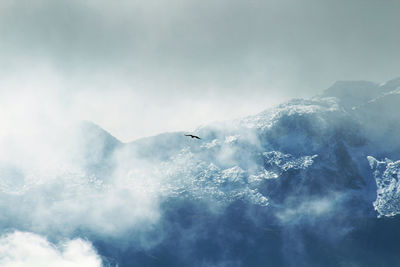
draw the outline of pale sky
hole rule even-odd
[[[400,0],[292,0],[184,0],[155,1],[55,0],[0,0],[0,98],[2,131],[24,131],[38,124],[56,120],[92,120],[122,140],[126,141],[167,131],[191,131],[197,126],[219,120],[226,120],[256,113],[293,97],[308,97],[320,92],[338,80],[368,80],[382,82],[399,76],[400,45]]]

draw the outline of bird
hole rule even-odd
[[[185,134],[185,136],[188,136],[192,138],[201,139],[199,136],[197,136],[189,134]]]

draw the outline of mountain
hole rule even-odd
[[[80,125],[73,136],[73,156],[62,162],[64,167],[49,172],[41,169],[0,164],[1,184],[0,208],[5,211],[0,226],[3,231],[14,229],[33,232],[50,237],[55,242],[67,238],[81,237],[90,241],[101,256],[104,265],[121,266],[397,266],[400,260],[397,253],[400,248],[400,189],[400,143],[397,138],[400,134],[400,78],[382,84],[360,81],[338,82],[317,96],[309,99],[294,99],[255,115],[235,120],[215,123],[194,130],[201,140],[189,138],[181,132],[167,133],[126,143],[121,142],[95,124],[87,122]],[[10,203],[19,203],[19,208],[9,208]],[[22,190],[9,190],[16,187]]]

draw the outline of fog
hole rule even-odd
[[[77,266],[99,267],[103,265],[100,258],[89,243],[81,239],[69,240],[62,243],[56,246],[44,238],[34,234],[23,232],[15,232],[11,234],[2,235],[0,239],[0,261],[1,265],[6,267],[19,266],[52,266],[69,267]]]
[[[122,1],[115,3],[104,1],[17,1],[7,0],[0,3],[0,86],[3,99],[5,93],[19,91],[26,98],[23,103],[14,99],[9,104],[28,114],[48,105],[57,106],[59,113],[50,112],[61,121],[66,114],[76,119],[85,119],[96,122],[122,140],[127,141],[167,131],[189,131],[202,124],[253,114],[293,97],[311,96],[338,80],[370,80],[381,82],[397,76],[397,65],[400,55],[396,45],[400,40],[396,33],[400,20],[397,15],[399,1],[317,1],[313,0],[293,1],[178,1]]]
[[[397,46],[400,36],[396,32],[400,25],[399,1],[321,1],[313,0],[291,1],[210,1],[95,1],[5,0],[0,3],[0,228],[0,264],[7,266],[29,265],[86,266],[166,266],[264,266],[266,258],[274,266],[322,266],[329,253],[332,266],[362,265],[372,259],[358,251],[369,245],[359,236],[367,236],[378,244],[376,260],[392,267],[397,257],[383,253],[392,244],[378,237],[385,233],[385,222],[376,221],[375,210],[383,217],[398,213],[396,182],[391,180],[390,171],[396,171],[398,156],[398,99],[399,79],[380,84],[399,75],[396,63],[400,58]],[[376,166],[390,166],[383,174],[368,167],[367,155]],[[323,92],[336,80],[371,80],[377,83],[341,82]],[[198,140],[183,136],[189,131],[202,137]],[[393,159],[396,164],[390,165],[386,157]],[[377,184],[382,195],[377,197]]]

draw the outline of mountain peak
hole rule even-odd
[[[398,77],[381,84],[380,89],[384,92],[390,92],[396,90],[400,88],[400,77]]]
[[[325,90],[322,94],[323,97],[335,97],[339,99],[342,106],[346,108],[351,108],[362,104],[377,97],[381,92],[379,85],[376,83],[368,81],[336,81],[332,86]]]

